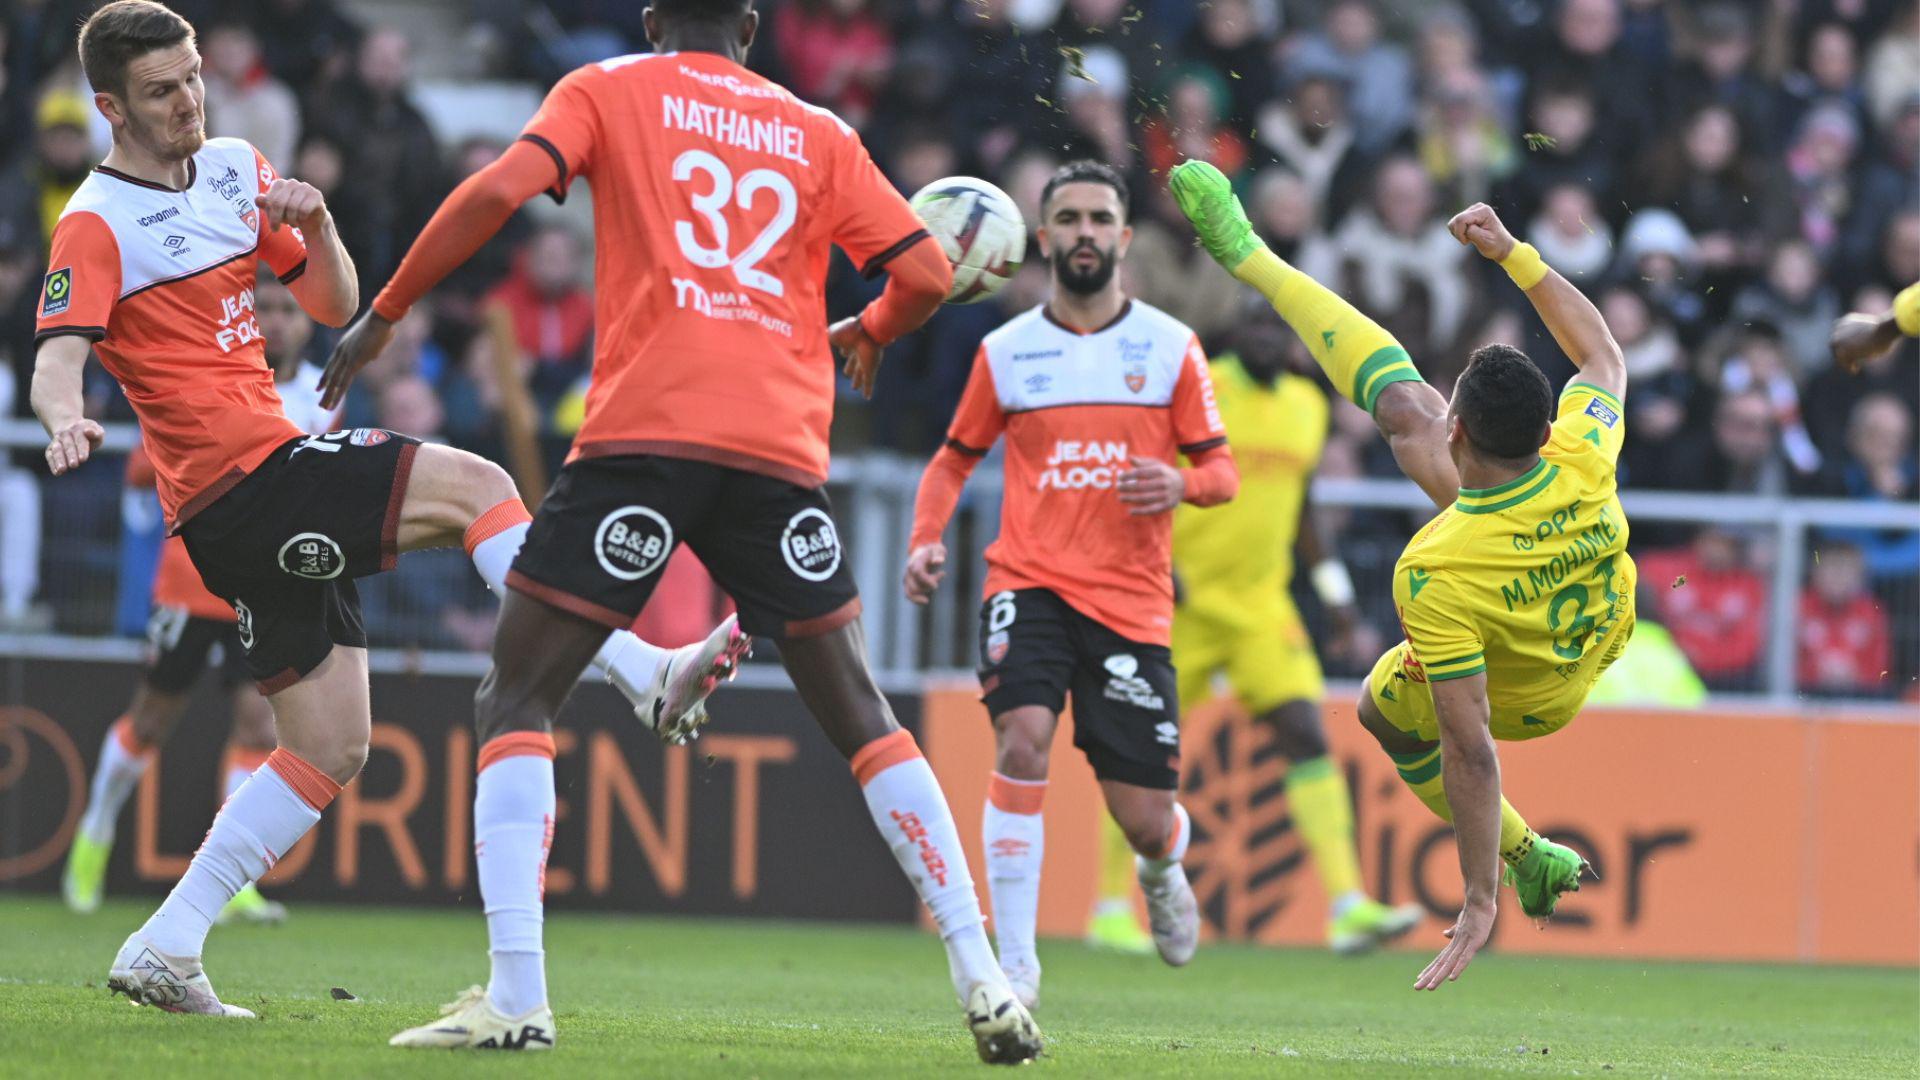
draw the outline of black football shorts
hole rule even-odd
[[[1179,718],[1175,671],[1169,648],[1132,641],[1075,609],[1052,590],[1034,588],[998,592],[981,605],[980,643],[982,699],[992,717],[1021,706],[1042,705],[1058,715],[1071,697],[1074,745],[1083,751],[1098,777],[1150,788],[1175,790],[1179,777]]]
[[[674,548],[685,542],[738,607],[740,626],[749,634],[781,638],[809,637],[837,629],[859,616],[860,604],[825,489],[802,487],[774,477],[707,462],[654,455],[627,455],[576,459],[564,467],[538,512],[506,582],[513,590],[614,629],[629,628],[650,597]]]
[[[149,688],[163,693],[178,695],[187,693],[215,657],[216,649],[222,689],[231,689],[253,680],[235,622],[194,616],[185,607],[155,607],[148,624],[149,660],[144,679]]]
[[[234,606],[250,672],[264,694],[278,693],[313,672],[337,645],[365,648],[367,641],[353,579],[392,569],[397,563],[400,514],[418,440],[381,429],[360,428],[289,440],[238,484],[184,523],[179,530],[208,590]]]

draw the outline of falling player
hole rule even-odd
[[[982,343],[944,446],[930,462],[920,484],[904,584],[909,598],[925,604],[944,575],[943,533],[971,469],[1004,434],[1008,445],[1000,538],[987,550],[988,573],[981,616],[981,687],[997,742],[982,831],[1000,962],[1024,1002],[1037,1002],[1041,970],[1034,942],[1043,847],[1042,807],[1054,730],[1071,694],[1075,740],[1099,779],[1108,809],[1134,849],[1154,942],[1167,964],[1185,965],[1198,943],[1198,908],[1180,862],[1190,838],[1187,814],[1176,801],[1180,754],[1176,680],[1168,648],[1173,609],[1171,564],[1172,513],[1182,502],[1209,507],[1233,498],[1238,481],[1203,354],[1193,331],[1164,313],[1127,297],[1116,272],[1131,239],[1128,186],[1116,170],[1086,160],[1061,167],[1042,190],[1039,241],[1052,269],[1048,301],[997,329]],[[1191,459],[1187,470],[1171,464],[1178,453]]]
[[[391,337],[394,322],[438,280],[472,254],[521,204],[545,191],[560,200],[577,176],[593,185],[596,238],[596,353],[583,426],[513,568],[476,717],[481,744],[474,835],[492,953],[491,982],[454,1002],[443,1019],[396,1035],[399,1046],[550,1048],[554,1034],[543,969],[541,884],[555,803],[551,723],[574,680],[612,628],[627,626],[645,605],[676,545],[686,542],[737,604],[744,630],[772,637],[803,701],[850,764],[877,826],[930,910],[947,948],[952,978],[983,1060],[1020,1063],[1038,1054],[1041,1038],[994,961],[968,868],[943,794],[910,733],[898,725],[867,669],[859,601],[824,491],[837,349],[858,389],[870,393],[883,345],[922,324],[945,296],[952,274],[943,254],[846,125],[742,66],[759,21],[748,0],[656,0],[643,15],[655,52],[585,66],[560,80],[514,146],[449,196],[367,315],[345,336],[325,375],[330,401]],[[829,248],[837,244],[868,274],[889,273],[886,292],[861,314],[826,328],[823,289]]]
[[[1506,269],[1579,372],[1555,402],[1545,376],[1523,353],[1507,345],[1489,345],[1472,354],[1449,403],[1422,380],[1405,351],[1373,321],[1272,253],[1256,235],[1223,176],[1210,165],[1190,161],[1176,167],[1170,179],[1174,195],[1212,257],[1265,296],[1303,339],[1336,388],[1374,416],[1402,468],[1441,510],[1411,541],[1394,569],[1394,597],[1406,638],[1377,662],[1359,704],[1360,716],[1423,803],[1455,826],[1465,887],[1464,905],[1445,948],[1415,981],[1426,990],[1457,978],[1491,934],[1503,860],[1527,915],[1548,916],[1563,891],[1577,890],[1585,862],[1575,851],[1537,836],[1503,797],[1494,739],[1522,740],[1555,732],[1576,717],[1595,681],[1621,652],[1633,628],[1635,567],[1626,552],[1627,524],[1617,496],[1615,465],[1624,435],[1625,361],[1595,307],[1525,243],[1517,243],[1490,208],[1478,203],[1451,219],[1451,234]]]
[[[91,347],[123,389],[141,424],[166,522],[179,534],[208,589],[233,606],[249,672],[273,706],[278,748],[225,803],[183,877],[152,917],[129,937],[110,967],[109,987],[135,1000],[176,1011],[233,1016],[253,1015],[219,1000],[202,969],[200,950],[218,912],[304,835],[365,760],[370,730],[366,643],[352,578],[390,569],[401,552],[465,542],[481,574],[496,590],[526,531],[527,514],[504,471],[474,455],[370,428],[310,437],[286,417],[264,358],[254,287],[258,265],[269,265],[310,317],[333,326],[347,322],[358,304],[353,269],[318,190],[282,177],[243,140],[206,138],[200,63],[191,26],[152,0],[117,0],[91,15],[80,31],[79,57],[114,141],[107,159],[77,190],[57,223],[38,311],[32,405],[51,437],[45,456],[56,477],[86,463],[104,432],[83,414],[82,373]],[[706,643],[668,655],[629,637],[621,645],[615,678],[665,737],[698,725],[705,695],[728,661],[734,631],[725,625]]]
[[[1293,824],[1310,853],[1329,900],[1328,943],[1335,953],[1358,953],[1410,931],[1425,914],[1419,904],[1388,907],[1365,894],[1355,847],[1352,804],[1345,777],[1330,756],[1319,708],[1324,691],[1321,668],[1291,594],[1296,537],[1311,563],[1310,580],[1335,619],[1350,627],[1357,621],[1353,588],[1343,563],[1315,529],[1306,492],[1325,441],[1328,419],[1327,398],[1312,381],[1286,370],[1284,328],[1257,323],[1242,329],[1234,355],[1217,358],[1212,367],[1217,398],[1242,477],[1239,493],[1230,505],[1206,512],[1183,506],[1175,515],[1173,553],[1181,597],[1175,612],[1172,646],[1183,713],[1211,696],[1215,676],[1224,675],[1237,701],[1269,731],[1288,764],[1284,789]]]
[[[71,910],[87,914],[99,908],[118,815],[146,771],[155,749],[166,741],[187,709],[190,689],[216,655],[232,716],[232,734],[221,769],[223,802],[265,761],[275,746],[272,710],[249,676],[234,609],[207,591],[179,536],[165,537],[152,588],[153,613],[148,626],[150,658],[126,712],[109,728],[89,789],[89,798],[70,848],[62,881],[64,901]],[[267,269],[255,282],[255,311],[264,347],[286,415],[311,436],[332,430],[335,414],[320,407],[311,386],[319,372],[300,358],[312,328],[291,292]],[[251,881],[224,907],[219,918],[275,923],[285,918],[285,906],[263,897]],[[151,460],[141,447],[128,460],[128,487],[151,488],[155,478]]]

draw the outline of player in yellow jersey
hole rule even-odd
[[[1360,719],[1395,759],[1402,777],[1432,810],[1455,825],[1466,899],[1447,946],[1416,978],[1416,989],[1432,989],[1457,977],[1491,935],[1503,860],[1527,915],[1550,915],[1560,892],[1576,890],[1585,864],[1575,851],[1537,836],[1502,796],[1494,740],[1538,737],[1568,724],[1632,633],[1635,574],[1616,488],[1615,465],[1624,433],[1625,362],[1596,308],[1528,245],[1516,242],[1490,207],[1476,203],[1449,222],[1454,237],[1506,268],[1580,373],[1555,402],[1543,373],[1518,349],[1495,344],[1475,351],[1448,402],[1423,382],[1404,349],[1373,321],[1266,249],[1216,168],[1189,161],[1172,171],[1171,190],[1212,256],[1265,296],[1303,339],[1337,388],[1374,416],[1404,472],[1432,497],[1441,512],[1410,541],[1394,573],[1394,596],[1407,637],[1376,664],[1360,703]]]
[[[1173,552],[1178,596],[1172,640],[1181,713],[1185,714],[1212,696],[1216,678],[1223,676],[1242,707],[1274,733],[1277,748],[1289,761],[1285,784],[1292,820],[1313,859],[1329,900],[1328,944],[1338,954],[1360,953],[1410,931],[1424,915],[1418,903],[1389,908],[1364,892],[1354,838],[1351,797],[1344,777],[1329,755],[1319,707],[1325,690],[1318,658],[1291,594],[1296,540],[1311,565],[1311,581],[1338,624],[1350,628],[1357,619],[1352,585],[1344,566],[1323,544],[1311,518],[1306,489],[1326,442],[1329,412],[1325,393],[1311,380],[1285,370],[1285,329],[1255,324],[1241,333],[1235,352],[1215,358],[1211,366],[1218,407],[1242,465],[1242,491],[1233,503],[1205,510],[1183,507],[1175,513]],[[1131,851],[1126,851],[1124,874],[1102,870],[1101,879],[1126,886],[1116,898],[1103,895],[1088,936],[1097,943],[1121,945],[1127,928],[1138,934],[1131,897]]]

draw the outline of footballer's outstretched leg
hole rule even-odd
[[[1199,933],[1199,906],[1181,864],[1191,839],[1191,824],[1186,810],[1175,801],[1174,792],[1102,778],[1101,786],[1110,812],[1136,853],[1136,873],[1147,903],[1151,936],[1162,959],[1171,966],[1185,966],[1196,952]]]
[[[911,733],[898,725],[866,666],[864,635],[856,618],[814,636],[787,638],[779,644],[783,662],[804,703],[836,747],[847,757],[875,824],[931,914],[947,949],[951,978],[983,1062],[1017,1065],[1040,1055],[1043,1040],[1027,1009],[1017,1000],[988,943],[979,902],[948,803]]]

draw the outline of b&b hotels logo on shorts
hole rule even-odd
[[[610,512],[597,527],[594,546],[595,555],[602,568],[613,577],[625,581],[637,581],[659,570],[665,563],[673,547],[673,533],[670,525],[660,514],[647,507],[632,505]]]
[[[1138,675],[1139,663],[1136,657],[1127,653],[1116,653],[1106,658],[1103,665],[1111,677],[1103,693],[1105,699],[1125,702],[1140,708],[1157,711],[1164,708],[1164,701],[1148,681]]]
[[[329,537],[316,532],[303,532],[290,538],[279,550],[278,561],[281,570],[299,577],[317,580],[329,580],[340,576],[345,564],[344,555],[339,545]]]
[[[838,570],[841,560],[841,549],[833,522],[825,512],[817,508],[808,508],[798,512],[789,520],[781,539],[782,553],[789,568],[798,576],[808,581],[821,582],[828,580]]]

